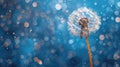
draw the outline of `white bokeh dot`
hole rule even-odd
[[[32,0],[25,0],[26,3],[28,3]]]
[[[55,5],[56,10],[61,10],[62,7],[61,4],[59,4],[59,3]]]
[[[33,2],[32,5],[33,7],[37,7],[37,2]]]
[[[70,39],[69,42],[69,44],[73,44],[74,43],[73,39]]]
[[[100,40],[104,40],[105,38],[105,37],[102,33],[99,37]]]
[[[97,2],[95,2],[94,4],[96,7],[97,3]]]
[[[120,2],[119,3],[118,1],[117,6],[120,7]]]
[[[118,24],[120,21],[120,17],[116,17],[115,20]]]

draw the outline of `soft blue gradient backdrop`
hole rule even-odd
[[[75,10],[82,7],[86,7],[91,9],[99,15],[101,20],[101,25],[99,30],[94,33],[91,33],[89,39],[93,56],[93,59],[94,67],[120,67],[120,18],[119,18],[119,22],[116,22],[116,17],[119,17],[120,17],[120,1],[118,0],[0,0],[0,67],[89,67],[89,62],[87,49],[84,37],[83,40],[79,37],[72,35],[68,29],[68,23],[67,25],[68,20],[68,16]],[[58,11],[55,7],[56,4],[59,4],[63,7],[59,10]],[[43,62],[40,64],[34,60],[36,57]],[[104,35],[105,39],[104,40],[100,40],[100,35]],[[37,3],[37,7],[33,7],[33,3]],[[23,26],[25,23],[29,24],[28,27]]]

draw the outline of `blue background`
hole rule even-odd
[[[120,17],[120,1],[118,0],[0,0],[0,67],[89,67],[89,61],[86,43],[84,38],[82,39],[70,33],[67,22],[68,22],[68,18],[71,13],[75,10],[82,7],[86,7],[93,10],[100,17],[101,21],[100,29],[95,32],[90,34],[89,39],[93,56],[93,59],[94,67],[120,67],[120,31],[120,18],[118,23],[115,18]],[[55,8],[56,4],[60,4],[62,9],[58,10]],[[40,60],[41,60],[42,64],[40,64],[33,59],[36,57]],[[100,35],[104,35],[104,40],[100,40]],[[26,21],[29,25],[30,26],[26,27],[24,25]],[[36,7],[33,6],[33,3],[37,3]]]

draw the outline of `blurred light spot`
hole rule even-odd
[[[34,38],[33,41],[36,41],[36,38]]]
[[[26,3],[29,3],[31,1],[29,0],[25,0]]]
[[[38,23],[37,22],[33,22],[33,25],[37,25]]]
[[[32,32],[32,29],[30,29],[30,32]]]
[[[69,42],[69,44],[73,44],[74,43],[73,39],[70,39]]]
[[[63,24],[59,24],[58,27],[59,30],[64,30],[64,25]]]
[[[120,22],[120,17],[116,17],[115,20],[117,23]]]
[[[25,60],[25,64],[29,64],[30,61],[29,60]]]
[[[25,22],[24,25],[24,27],[27,27],[25,28],[29,27],[29,23],[27,22]]]
[[[101,63],[97,60],[95,60],[95,65],[99,65]]]
[[[94,5],[97,5],[97,2],[95,2]]]
[[[12,33],[15,35],[15,32]]]
[[[25,14],[25,10],[22,10],[21,13],[24,14]]]
[[[115,67],[120,67],[118,63],[115,63]]]
[[[58,0],[59,3],[63,3],[65,1],[61,0]]]
[[[104,40],[105,38],[105,36],[104,35],[100,35],[99,38],[100,40]]]
[[[19,48],[19,45],[15,45],[15,48]]]
[[[21,18],[23,17],[19,16],[18,15],[17,20],[21,20]]]
[[[19,44],[20,43],[20,39],[18,38],[16,38],[15,41],[16,44]]]
[[[19,5],[16,6],[17,9],[21,9],[21,6]]]
[[[64,2],[62,5],[63,12],[64,11],[68,10],[67,9],[67,6]]]
[[[117,6],[120,7],[120,2],[119,3],[118,1]]]
[[[97,50],[95,49],[97,48],[93,47],[91,49],[93,52]]]
[[[33,7],[37,7],[37,2],[33,2],[32,5]]]
[[[24,36],[25,35],[24,32],[19,33],[22,35],[20,36]]]
[[[84,48],[85,46],[85,44],[83,43],[81,43],[81,48]]]
[[[41,65],[42,63],[42,59],[41,61],[38,57],[34,57],[34,61]]]
[[[64,18],[60,18],[62,24],[63,22],[64,24],[65,20]]]
[[[104,21],[106,21],[106,18],[101,19]]]
[[[111,17],[111,20],[114,20],[114,17]]]
[[[115,11],[114,13],[115,15],[119,15],[119,11]]]
[[[75,53],[73,51],[69,51],[68,56],[68,58],[71,58],[75,56]]]
[[[104,52],[101,50],[100,49],[99,54],[102,54]]]
[[[55,6],[56,10],[59,10],[63,7],[59,4],[56,4]]]
[[[24,55],[20,55],[20,58],[23,59],[24,59]]]
[[[112,5],[114,5],[115,1],[113,0],[109,0],[109,4]]]
[[[48,41],[49,39],[46,35],[44,38],[45,41]]]
[[[34,44],[34,49],[36,50],[40,49],[41,46],[36,42]]]
[[[42,62],[41,59],[40,61],[39,59],[38,62],[41,66]]]
[[[9,10],[10,14],[12,11],[13,10]]]
[[[0,14],[0,18],[3,18],[5,16],[1,15]]]
[[[8,59],[7,62],[8,64],[12,64],[12,60]]]
[[[8,22],[9,25],[13,23],[12,22],[10,19]]]
[[[106,7],[106,12],[112,12],[113,11],[111,7]]]
[[[0,0],[0,3],[4,3],[4,0]]]
[[[114,54],[114,59],[117,60],[120,58],[119,54],[117,53]]]
[[[8,47],[11,43],[11,41],[12,40],[8,39],[4,42],[4,47]]]
[[[51,53],[55,53],[56,51],[57,50],[53,49],[52,48]]]
[[[2,23],[0,23],[0,27],[4,27],[4,24]]]
[[[108,42],[107,44],[108,46],[112,46],[112,42]]]

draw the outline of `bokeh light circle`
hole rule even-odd
[[[79,21],[80,19],[85,17],[88,18],[89,22],[88,26],[89,28],[90,34],[92,32],[96,32],[100,27],[101,24],[100,17],[94,12],[92,10],[85,7],[81,7],[83,8],[77,8],[79,9],[75,10],[69,15],[68,20],[68,25],[70,32],[74,35],[79,36],[80,35],[81,27],[79,24]]]
[[[56,4],[55,6],[56,10],[61,10],[62,6],[60,4]]]

